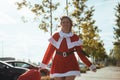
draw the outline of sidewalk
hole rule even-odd
[[[120,80],[120,67],[116,67],[110,66],[109,67],[105,67],[100,69],[97,69],[97,72],[87,71],[86,73],[82,73],[80,77],[76,77],[76,79],[74,80]]]

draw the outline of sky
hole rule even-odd
[[[0,57],[14,57],[17,59],[22,60],[26,60],[26,62],[29,58],[32,62],[41,62],[42,59],[48,44],[48,39],[50,38],[50,34],[40,30],[38,27],[38,22],[28,21],[30,22],[24,23],[21,19],[21,18],[23,15],[27,17],[28,18],[33,18],[33,14],[28,10],[24,8],[18,12],[17,7],[15,4],[16,1],[21,1],[19,0],[0,0]],[[113,31],[113,27],[115,27],[115,9],[114,11],[115,6],[119,0],[89,0],[86,4],[89,6],[94,6],[95,10],[93,18],[97,22],[95,23],[101,31],[99,34],[105,45],[104,46],[107,52],[108,54],[110,50],[110,49],[114,48],[112,43],[114,40],[113,35],[114,37]],[[59,13],[57,14],[62,16],[62,13]],[[34,0],[30,0],[32,1]],[[57,0],[59,1],[61,0]],[[63,13],[65,13],[64,11]]]

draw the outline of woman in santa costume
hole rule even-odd
[[[74,52],[78,52],[77,53],[80,58],[90,69],[91,70],[95,72],[96,70],[96,69],[95,65],[92,64],[84,54],[84,50],[83,52],[81,45],[82,47],[82,40],[77,35],[72,33],[71,31],[73,24],[71,19],[67,16],[63,16],[59,19],[61,20],[60,24],[61,26],[61,30],[60,32],[56,32],[49,40],[49,42],[50,42],[43,58],[42,62],[40,66],[40,69],[42,69],[46,68],[50,60],[53,58],[52,63],[50,74],[50,77],[53,78],[55,79],[53,80],[74,80],[75,78],[75,76],[79,76],[80,74],[80,69],[78,63],[78,62],[74,53]],[[52,57],[55,52],[54,58]]]

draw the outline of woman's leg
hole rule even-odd
[[[75,78],[75,76],[69,76],[65,77],[65,80],[74,80]]]
[[[54,80],[65,80],[65,77],[55,77]]]

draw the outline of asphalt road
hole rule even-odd
[[[81,76],[78,77],[77,76],[75,80],[120,80],[120,67],[110,66],[106,67],[100,69],[97,69],[97,72],[87,71],[86,73],[82,73]]]

